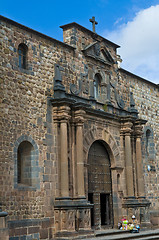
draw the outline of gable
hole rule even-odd
[[[85,48],[83,51],[85,56],[88,57],[90,57],[98,61],[102,62],[106,64],[111,65],[115,63],[112,57],[106,48],[102,46],[102,48],[99,42],[95,42],[91,44],[86,47]]]

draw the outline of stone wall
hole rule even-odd
[[[73,24],[67,24],[61,27],[63,30],[63,41],[68,44],[75,47],[80,51],[84,49],[88,46],[92,44],[97,41],[101,41],[100,42],[104,41],[105,44],[111,54],[113,58],[116,58],[116,48],[119,47],[119,46],[111,42],[95,33],[91,31],[76,23],[71,23]]]
[[[73,27],[63,27],[64,31],[64,43],[58,41],[26,27],[2,17],[0,19],[0,81],[1,85],[0,126],[0,136],[1,140],[0,149],[0,200],[3,210],[8,212],[8,216],[11,240],[18,236],[26,236],[39,239],[50,239],[56,231],[54,209],[55,197],[60,195],[59,176],[58,167],[59,159],[59,126],[53,114],[53,107],[50,100],[54,95],[53,91],[55,72],[55,63],[60,67],[60,72],[62,79],[62,83],[67,93],[80,99],[89,100],[91,96],[91,86],[93,86],[95,75],[100,73],[103,78],[101,85],[101,95],[96,103],[94,98],[90,104],[90,108],[101,111],[101,116],[87,116],[85,120],[84,131],[92,133],[93,125],[97,130],[98,139],[102,138],[107,140],[114,151],[117,161],[118,168],[117,173],[120,173],[120,168],[124,163],[124,154],[120,136],[120,123],[116,115],[119,108],[117,101],[124,102],[124,105],[120,104],[120,110],[123,106],[123,113],[127,114],[130,109],[130,92],[133,92],[135,103],[139,113],[139,117],[148,120],[145,126],[153,128],[154,150],[154,158],[148,159],[148,156],[144,157],[144,164],[146,188],[147,195],[152,203],[152,209],[158,209],[157,182],[159,149],[158,134],[159,136],[158,101],[159,94],[157,86],[131,75],[127,71],[118,71],[116,49],[118,46],[85,29],[77,24]],[[30,143],[34,149],[31,162],[32,174],[31,176],[32,180],[30,185],[18,183],[17,162],[19,145],[25,141]],[[102,61],[97,58],[98,54],[92,59],[87,54],[87,46],[95,43],[97,41],[101,42],[105,54]],[[28,48],[26,69],[20,68],[18,62],[18,47],[20,43],[25,44]],[[111,100],[114,109],[111,114],[114,114],[115,118],[105,120],[102,116],[102,112],[107,112],[108,108],[106,100],[109,94],[107,90],[110,86]],[[123,188],[117,190],[117,174],[113,174],[113,179],[115,188],[114,195],[119,190],[119,194],[126,195],[125,176],[124,170],[121,176],[121,181]],[[71,85],[74,84],[74,88],[78,90],[80,87],[80,80],[82,84],[78,94],[71,92]],[[147,172],[147,164],[152,166],[153,171]],[[143,157],[144,155],[145,142],[143,139]],[[104,60],[108,59],[113,62],[112,65]],[[74,189],[70,189],[70,194],[72,197]],[[71,130],[71,125],[66,126]],[[110,59],[109,52],[112,57]]]
[[[32,237],[45,239],[50,237],[48,228],[54,228],[54,199],[58,188],[57,183],[56,153],[57,149],[56,136],[52,123],[52,110],[50,103],[47,99],[53,92],[54,63],[60,63],[64,66],[68,60],[68,54],[70,62],[73,57],[72,48],[46,37],[42,37],[31,30],[12,22],[2,18],[0,21],[0,54],[1,61],[0,65],[1,99],[1,115],[0,122],[1,130],[0,137],[1,135],[0,172],[0,200],[3,210],[7,210],[9,214],[8,217],[11,237],[23,235],[32,235]],[[31,186],[20,184],[17,185],[17,177],[15,174],[16,160],[18,145],[23,141],[34,142],[37,147],[36,152],[38,159],[32,162],[35,175],[38,180],[38,185]],[[27,65],[26,69],[19,68],[18,63],[18,45],[23,42],[28,46]],[[45,219],[50,222],[44,230]],[[23,223],[27,223],[25,229]],[[66,83],[68,79],[64,77]],[[38,218],[37,223],[34,220]],[[71,79],[70,71],[67,76],[70,74]]]
[[[144,169],[145,189],[147,197],[150,200],[151,204],[150,208],[158,210],[159,206],[159,195],[158,197],[159,187],[158,183],[159,171],[158,165],[159,157],[159,86],[136,76],[122,69],[120,72],[124,81],[125,85],[128,85],[133,93],[134,98],[136,107],[139,113],[139,118],[143,119],[147,121],[143,129],[142,146],[142,152]],[[151,142],[151,152],[147,156],[146,149],[146,138],[145,134],[147,129],[151,129],[153,136]],[[152,168],[148,172],[148,165]]]

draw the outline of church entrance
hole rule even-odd
[[[103,228],[108,227],[113,227],[113,217],[112,196],[111,171],[110,170],[110,161],[108,153],[102,141],[95,141],[91,146],[89,151],[88,158],[88,199],[94,206],[91,211],[91,226],[97,229],[101,227]]]

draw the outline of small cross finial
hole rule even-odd
[[[90,19],[89,20],[92,24],[93,32],[95,32],[95,25],[99,24],[97,23],[99,22],[95,21],[95,17],[94,16]]]

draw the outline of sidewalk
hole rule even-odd
[[[140,231],[140,233],[130,233],[127,231],[117,230],[111,229],[113,230],[101,230],[95,231],[95,233],[96,237],[86,238],[80,238],[78,239],[85,240],[83,239],[94,240],[118,240],[125,239],[123,240],[132,239],[136,239],[140,240],[141,239],[146,240],[157,239],[159,240],[159,229],[143,231]]]

